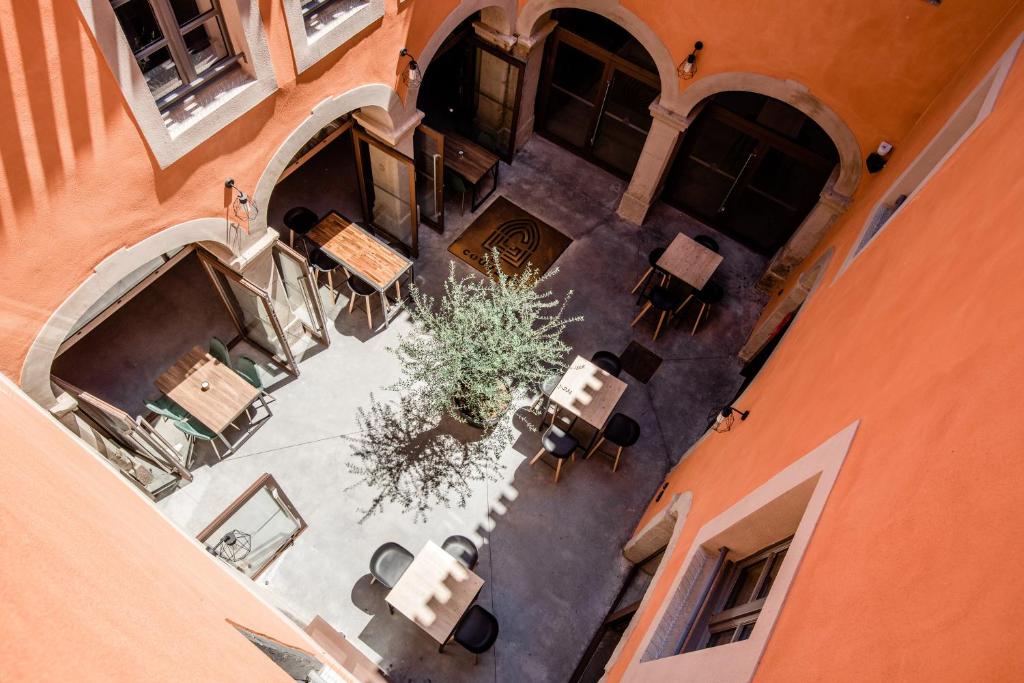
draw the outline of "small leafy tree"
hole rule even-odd
[[[569,347],[560,339],[567,324],[580,321],[583,317],[563,318],[565,308],[573,292],[568,292],[563,300],[557,299],[550,290],[537,291],[557,270],[542,276],[531,265],[519,275],[509,276],[499,268],[499,253],[495,250],[484,259],[488,278],[475,276],[457,277],[453,262],[439,302],[412,286],[414,332],[400,339],[393,351],[402,362],[405,375],[395,388],[404,391],[414,391],[430,410],[446,413],[455,419],[478,425],[492,424],[507,409],[518,393],[564,371]]]

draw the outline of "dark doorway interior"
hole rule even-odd
[[[653,60],[640,43],[622,28],[597,14],[579,10],[556,10],[552,16],[560,23],[547,43],[543,74],[538,94],[537,127],[542,134],[570,150],[624,178],[631,176],[639,158],[652,122],[649,107],[660,94],[660,83]]]
[[[816,202],[821,191],[838,163],[838,153],[830,138],[815,122],[794,107],[762,95],[746,92],[728,92],[716,95],[708,101],[685,135],[664,186],[663,199],[708,224],[730,235],[761,254],[771,255],[787,241]]]

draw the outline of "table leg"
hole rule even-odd
[[[478,184],[474,184],[473,188],[471,206],[471,211],[476,211],[482,203],[488,199],[493,194],[497,187],[498,181],[498,176],[500,161],[495,163],[490,170],[489,173],[492,177],[492,188],[482,197],[478,197]]]

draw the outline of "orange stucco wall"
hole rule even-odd
[[[320,101],[367,82],[395,86],[399,48],[406,44],[416,55],[452,10],[463,14],[483,3],[448,0],[389,1],[385,19],[297,78],[281,0],[258,1],[279,87],[276,93],[165,170],[158,168],[74,0],[0,0],[0,226],[0,251],[4,286],[0,296],[0,371],[17,379],[26,353],[44,321],[106,255],[171,226],[194,218],[223,215],[223,179],[229,175],[250,192],[276,149]],[[721,71],[749,71],[800,81],[842,116],[866,150],[884,136],[898,144],[949,77],[969,62],[975,47],[1016,1],[992,0],[983,3],[947,2],[938,9],[918,0],[870,0],[852,4],[838,0],[795,0],[757,3],[729,0],[723,2],[626,0],[623,4],[652,28],[678,62],[699,37],[708,45],[701,57],[701,76]]]
[[[227,569],[175,529],[125,481],[58,426],[6,381],[0,383],[0,538],[0,605],[0,681],[292,681],[272,661],[233,628],[228,619],[251,630],[317,655],[293,625],[253,596]]]
[[[759,681],[1020,680],[1024,673],[1017,606],[1024,597],[1024,589],[999,577],[1024,562],[1024,553],[1015,539],[1021,527],[1016,512],[1024,479],[1024,425],[1017,406],[1024,384],[1019,342],[1024,329],[1024,230],[1024,128],[1024,59],[1018,57],[992,114],[840,278],[832,282],[879,196],[926,143],[1024,27],[1024,13],[1017,11],[975,56],[960,80],[950,85],[898,151],[891,166],[865,183],[853,207],[818,250],[836,247],[820,288],[808,301],[779,348],[739,403],[752,415],[727,434],[713,434],[689,453],[672,474],[665,502],[677,491],[693,491],[693,504],[673,556],[666,558],[664,579],[651,587],[652,607],[641,612],[609,680],[622,678],[699,527],[854,419],[861,425],[758,668]],[[660,510],[664,502],[652,506],[644,519]],[[642,664],[628,673],[642,677]]]

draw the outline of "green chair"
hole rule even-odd
[[[270,415],[267,399],[274,400],[266,391],[258,372],[257,366],[254,360],[246,356],[242,356],[237,359],[234,369],[236,373],[244,379],[251,385],[260,390],[260,399],[263,406]]]
[[[460,213],[464,214],[464,209],[466,194],[470,191],[466,183],[462,177],[454,174],[451,174],[448,181],[449,186],[456,192],[460,193],[461,197]]]
[[[162,395],[154,401],[145,401],[145,405],[153,414],[173,420],[187,419],[189,415],[186,410],[177,404],[165,395]]]
[[[230,454],[231,449],[231,445],[222,434],[216,434],[190,416],[186,417],[187,418],[175,420],[174,425],[187,437],[193,440],[205,441],[209,442],[219,460],[223,458],[216,446],[216,439],[220,439],[228,449],[225,455]]]
[[[217,360],[229,367],[232,367],[232,363],[227,345],[217,337],[212,337],[209,344],[209,353]]]

